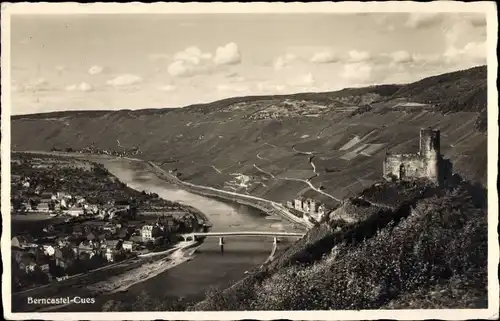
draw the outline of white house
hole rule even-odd
[[[64,192],[57,192],[57,198],[60,199],[72,199],[72,196],[71,195]]]
[[[61,209],[65,209],[69,207],[68,206],[65,199],[61,199],[59,204]]]
[[[85,204],[86,202],[85,198],[84,198],[81,196],[75,196],[76,202],[78,204]]]
[[[88,209],[94,214],[97,214],[99,211],[98,207],[96,206],[98,205],[93,204],[92,205],[88,205]]]
[[[298,198],[294,200],[294,208],[299,211],[302,211],[303,209],[303,203],[302,199],[298,199]]]
[[[113,234],[117,233],[116,232],[116,226],[108,225],[104,226],[103,229],[104,231],[108,231],[112,233]]]
[[[310,212],[310,202],[311,200],[309,199],[304,202],[303,203],[303,209],[301,209],[305,212]]]
[[[105,257],[108,262],[112,262],[114,261],[115,253],[112,249],[107,248],[105,253]]]
[[[47,244],[46,244],[42,245],[42,246],[45,254],[49,256],[53,256],[55,252],[55,249],[53,245]]]
[[[50,268],[49,263],[41,263],[39,266],[39,267],[42,272],[47,272],[45,273],[49,272]]]
[[[153,240],[152,234],[153,230],[153,226],[151,225],[144,225],[141,230],[141,236],[143,240]]]
[[[316,202],[316,200],[312,199],[307,200],[309,201],[309,212],[312,214],[316,214],[319,206],[319,203]]]
[[[78,217],[84,214],[83,208],[73,207],[65,211],[68,215],[75,217]]]
[[[122,246],[123,250],[128,251],[132,251],[134,247],[134,243],[131,241],[124,241],[122,244]]]
[[[97,206],[98,205],[85,203],[84,205],[83,203],[83,208],[88,211],[86,212],[89,213],[98,214],[99,212],[99,210]]]
[[[20,268],[24,270],[25,270],[26,273],[30,273],[35,271],[37,265],[36,264],[34,261],[26,261],[28,262],[23,262],[20,264]]]

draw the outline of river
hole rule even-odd
[[[241,237],[225,239],[224,254],[220,252],[217,238],[207,238],[194,254],[191,260],[167,270],[143,282],[133,285],[125,292],[121,292],[100,296],[95,304],[77,306],[72,304],[57,311],[72,311],[99,312],[106,301],[111,300],[129,303],[146,294],[161,300],[169,298],[183,297],[188,300],[201,300],[206,292],[211,286],[224,287],[235,281],[244,277],[245,272],[263,263],[269,257],[272,247],[272,239],[264,237]],[[267,216],[263,213],[250,207],[221,201],[190,193],[160,179],[148,170],[144,163],[121,159],[107,159],[99,157],[91,160],[102,163],[110,172],[120,180],[136,190],[157,193],[160,197],[173,201],[192,206],[201,211],[208,217],[213,226],[212,231],[298,231],[293,224],[281,218]],[[278,253],[294,241],[283,240],[278,249]]]

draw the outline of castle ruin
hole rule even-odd
[[[418,153],[414,154],[386,154],[383,166],[383,177],[388,180],[409,180],[421,178],[426,178],[436,183],[440,183],[443,179],[445,174],[443,168],[443,159],[440,153],[440,131],[430,128],[420,130],[420,149]]]

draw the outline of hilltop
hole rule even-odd
[[[139,148],[142,154],[138,157],[153,161],[166,170],[176,171],[181,179],[190,182],[262,197],[281,202],[306,194],[335,204],[334,199],[315,192],[305,181],[310,178],[311,185],[338,199],[353,195],[375,183],[382,177],[382,161],[386,152],[416,152],[418,148],[418,134],[421,127],[433,126],[441,129],[441,149],[443,154],[453,162],[454,170],[468,180],[486,184],[486,153],[487,149],[486,126],[486,67],[482,66],[432,77],[407,85],[384,85],[361,88],[349,88],[334,92],[308,93],[280,96],[239,97],[181,108],[108,111],[70,111],[12,117],[12,150],[49,150],[54,147],[80,149],[93,145],[104,150],[115,150]]]

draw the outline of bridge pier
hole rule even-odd
[[[273,240],[273,245],[276,246],[277,246],[278,242],[278,241],[277,237],[274,237]]]
[[[222,255],[224,252],[224,239],[223,237],[219,237],[219,244]]]

